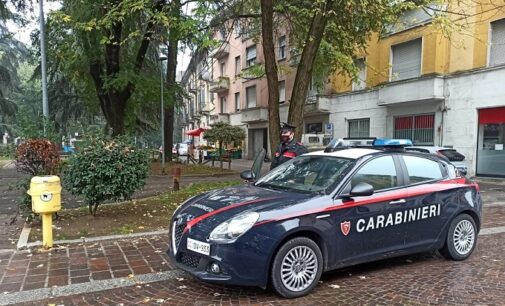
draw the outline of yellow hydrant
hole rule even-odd
[[[53,246],[52,219],[52,214],[60,210],[61,208],[61,189],[60,178],[57,176],[36,176],[31,179],[30,188],[27,193],[32,197],[32,211],[41,215],[42,221],[43,243],[43,248],[50,248]]]

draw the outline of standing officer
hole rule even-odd
[[[308,152],[307,148],[301,143],[296,141],[294,138],[294,130],[296,127],[283,122],[281,129],[281,142],[278,147],[272,160],[271,167],[270,169],[273,169],[283,163],[290,160],[295,157],[303,154]]]

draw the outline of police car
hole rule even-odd
[[[478,185],[459,175],[454,166],[447,161],[434,155],[405,151],[402,146],[411,145],[410,141],[376,139],[362,143],[332,142],[326,150],[305,154],[281,165],[253,183],[254,174],[250,170],[241,174],[252,182],[243,185],[208,192],[189,199],[176,210],[171,221],[169,256],[175,265],[204,281],[225,284],[266,287],[269,283],[277,293],[286,298],[295,298],[309,293],[317,284],[323,272],[339,268],[391,257],[421,252],[438,250],[448,259],[463,260],[469,257],[475,248],[480,227],[482,206]]]

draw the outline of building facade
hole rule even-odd
[[[246,139],[242,145],[243,153],[243,158],[252,159],[261,148],[265,148],[267,152],[271,152],[268,137],[268,92],[267,81],[265,77],[257,74],[257,67],[264,63],[262,44],[248,34],[245,27],[241,27],[239,23],[231,21],[221,29],[216,31],[214,39],[220,42],[219,46],[210,52],[199,52],[193,56],[181,83],[189,93],[193,93],[190,98],[185,98],[183,103],[187,109],[186,124],[183,132],[199,127],[204,127],[219,121],[242,127],[246,133]],[[279,69],[279,76],[280,118],[282,123],[287,121],[289,104],[294,81],[297,58],[290,49],[288,33],[280,31],[275,33],[274,42],[277,62]],[[304,120],[306,125],[301,128],[308,133],[324,134],[324,127],[329,121],[329,110],[319,103],[316,90],[309,90]],[[204,79],[200,75],[198,67],[206,67]],[[206,112],[197,111],[198,101],[202,101],[202,107]]]
[[[356,65],[361,68],[358,77],[355,81],[346,76],[335,76],[332,81],[333,89],[337,94],[318,97],[330,108],[330,122],[334,123],[334,137],[388,137],[412,139],[415,145],[431,145],[453,147],[465,155],[470,175],[495,176],[505,176],[505,42],[505,9],[484,1],[461,2],[458,6],[454,0],[442,9],[457,13],[448,15],[460,29],[445,33],[436,25],[429,11],[411,11],[402,16],[403,26],[392,27],[383,35],[372,35],[367,50],[356,59]]]

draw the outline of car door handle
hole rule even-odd
[[[402,204],[406,203],[406,200],[404,199],[400,199],[398,200],[390,201],[389,204],[392,205]]]

